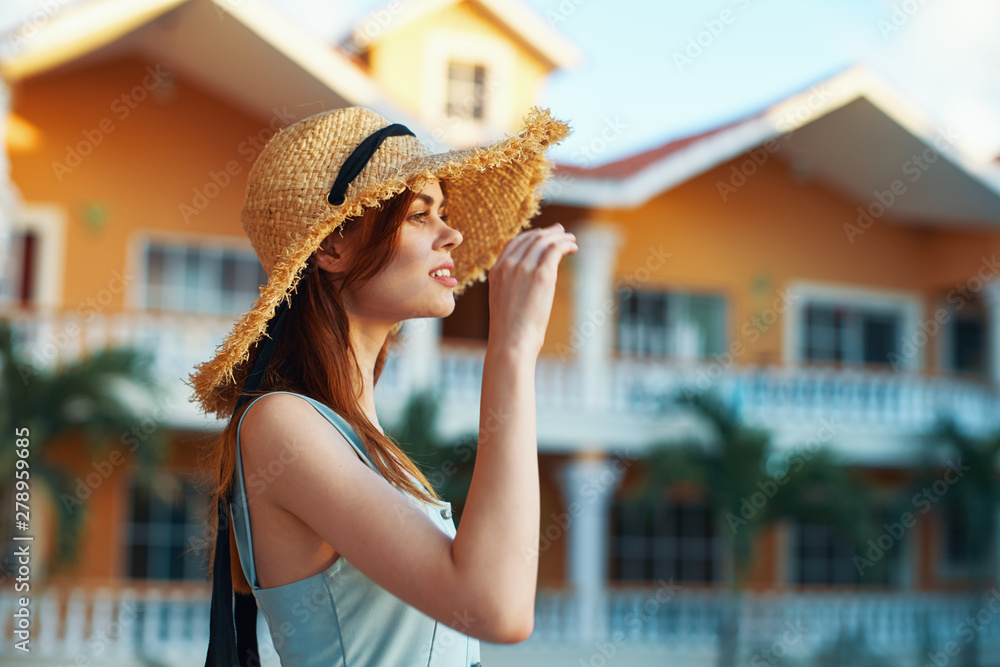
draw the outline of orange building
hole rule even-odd
[[[778,453],[796,455],[822,444],[869,478],[887,501],[906,488],[936,410],[947,410],[971,433],[987,435],[1000,429],[1000,263],[1000,163],[978,164],[965,157],[954,128],[934,128],[919,111],[863,68],[851,68],[746,118],[612,162],[600,160],[615,135],[613,123],[586,143],[594,166],[558,166],[536,227],[561,222],[577,235],[581,251],[562,266],[548,337],[538,364],[538,426],[542,500],[539,597],[535,635],[519,647],[483,647],[491,663],[592,662],[609,640],[624,665],[672,657],[699,662],[713,656],[716,619],[730,568],[723,546],[729,528],[717,524],[703,495],[677,492],[639,515],[620,502],[623,489],[638,483],[648,447],[700,428],[671,399],[687,390],[716,390],[747,422],[770,430]],[[78,479],[77,499],[89,516],[74,568],[48,575],[44,557],[35,567],[53,593],[39,603],[39,618],[63,608],[65,623],[46,637],[54,655],[91,655],[85,645],[112,622],[128,628],[112,643],[122,661],[145,650],[183,665],[205,654],[208,594],[202,564],[189,548],[204,532],[197,454],[222,425],[196,412],[182,378],[210,353],[253,299],[264,275],[238,223],[246,175],[262,146],[281,127],[322,110],[360,104],[406,125],[435,149],[469,145],[514,132],[551,72],[580,62],[579,50],[519,3],[496,0],[390,3],[368,16],[338,45],[324,44],[266,3],[213,0],[92,1],[59,9],[22,28],[17,51],[2,63],[12,93],[6,143],[18,202],[4,286],[4,316],[29,338],[32,362],[46,366],[105,345],[129,343],[154,351],[156,368],[168,390],[143,423],[95,460],[76,440],[55,444],[51,452]],[[893,565],[877,582],[865,579],[851,551],[828,526],[783,522],[762,534],[749,580],[758,640],[770,646],[793,609],[816,628],[797,646],[819,651],[843,628],[868,627],[874,646],[915,656],[923,647],[922,613],[936,630],[930,642],[947,641],[967,610],[961,592],[970,570],[958,536],[970,528],[924,501],[914,504],[915,521],[885,551]],[[488,283],[469,289],[448,320],[407,321],[402,353],[392,358],[375,395],[380,414],[391,424],[415,389],[436,387],[448,405],[438,429],[446,440],[478,431],[482,360],[488,328]],[[133,456],[154,426],[169,433],[169,457],[152,481],[136,477]],[[41,531],[39,549],[51,551],[52,537]],[[983,642],[998,642],[998,631],[982,632]],[[0,655],[14,655],[5,633]],[[572,122],[573,109],[552,110]]]

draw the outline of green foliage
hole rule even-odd
[[[58,523],[56,553],[52,567],[56,568],[74,560],[80,535],[87,518],[87,498],[79,498],[80,474],[51,453],[56,443],[77,434],[82,435],[88,449],[87,454],[96,463],[103,462],[115,447],[125,459],[131,454],[136,458],[139,470],[145,474],[159,463],[165,454],[164,438],[158,428],[144,437],[140,447],[124,446],[131,430],[150,423],[149,416],[160,401],[160,389],[154,381],[150,356],[128,349],[108,349],[95,352],[84,358],[52,368],[37,368],[19,351],[9,323],[0,323],[0,432],[12,434],[15,428],[29,428],[31,441],[30,470],[33,491],[43,486],[51,496]],[[4,479],[13,479],[14,448],[5,447],[0,450],[0,475]],[[82,477],[94,471],[88,468]]]
[[[708,442],[688,440],[655,443],[646,458],[646,475],[638,489],[626,495],[628,499],[655,503],[663,498],[664,491],[677,484],[690,484],[702,489],[715,514],[717,531],[729,541],[733,572],[732,589],[740,591],[751,567],[755,542],[764,527],[782,520],[825,523],[831,525],[854,544],[860,545],[875,533],[875,524],[871,512],[872,503],[866,488],[826,450],[821,449],[793,457],[782,457],[773,453],[769,432],[744,425],[735,412],[710,393],[703,392],[680,398],[680,404],[693,408],[711,427],[714,437]],[[753,500],[766,499],[760,508]]]

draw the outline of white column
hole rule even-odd
[[[987,314],[987,353],[990,365],[990,374],[994,383],[1000,384],[1000,278],[995,278],[984,284],[982,300]]]
[[[609,514],[614,493],[623,476],[623,468],[612,459],[599,452],[582,452],[562,466],[559,477],[569,519],[566,530],[567,572],[576,598],[581,641],[605,638],[607,626],[607,573],[610,554],[610,537]]]
[[[613,343],[616,318],[615,295],[613,289],[613,275],[619,247],[622,241],[622,233],[612,225],[590,222],[573,229],[579,250],[572,258],[574,262],[574,292],[573,325],[570,334],[570,348],[575,354],[582,373],[584,406],[596,406],[600,390],[607,385],[607,373],[608,361]]]

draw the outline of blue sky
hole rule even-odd
[[[584,61],[578,69],[554,72],[540,104],[571,122],[575,133],[552,152],[557,161],[580,164],[585,161],[583,150],[612,122],[623,129],[591,165],[608,161],[750,114],[855,62],[863,62],[885,78],[943,128],[951,124],[962,128],[967,147],[985,156],[1000,154],[1000,0],[660,0],[521,0],[582,49]],[[388,0],[266,0],[281,7],[323,38],[338,38],[371,9],[386,5]],[[0,23],[10,25],[12,14],[31,12],[41,0],[4,0],[0,5]],[[702,51],[689,62],[677,60],[713,20],[718,29],[720,19],[727,19],[718,35],[701,34]],[[74,0],[43,0],[66,5]]]
[[[1000,4],[994,0],[679,0],[522,0],[584,51],[584,63],[575,70],[554,72],[541,104],[572,123],[574,134],[552,152],[556,160],[579,164],[585,160],[584,148],[612,122],[627,126],[592,164],[608,161],[744,116],[808,86],[855,62],[865,63],[920,107],[922,112],[940,125],[959,124],[978,152],[1000,155]],[[326,9],[333,4],[316,0],[272,0],[331,38],[339,37],[366,12],[386,4],[385,0],[355,0],[348,11]],[[705,22],[714,22],[718,35],[700,35],[705,47],[690,61],[682,60],[691,41],[707,30]]]

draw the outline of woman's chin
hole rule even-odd
[[[450,316],[455,311],[455,303],[453,295],[449,295],[442,300],[438,301],[429,309],[429,313],[424,317],[429,317],[442,318]]]

